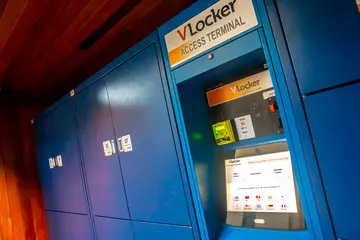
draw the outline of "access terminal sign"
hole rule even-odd
[[[226,160],[225,164],[226,170],[227,211],[232,212],[267,212],[290,213],[297,213],[297,205],[295,192],[293,172],[291,162],[290,153],[288,151],[276,153]]]
[[[229,39],[249,29],[254,27],[258,24],[252,0],[221,0],[218,2],[169,33],[165,37],[171,68],[173,67]]]

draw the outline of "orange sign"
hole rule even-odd
[[[207,92],[208,103],[210,107],[230,101],[239,98],[258,92],[268,89],[273,87],[269,71],[267,70],[251,76],[226,85]]]
[[[166,34],[165,38],[170,64],[173,67],[214,47],[229,39],[242,33],[258,25],[258,23],[254,7],[252,0],[219,0],[214,4],[178,27],[167,34]]]

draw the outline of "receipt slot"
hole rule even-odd
[[[285,84],[279,84],[273,62],[276,51],[270,51],[265,32],[270,29],[262,22],[267,16],[262,1],[242,0],[221,0],[219,1],[199,1],[160,28],[159,31],[170,90],[178,126],[185,163],[193,198],[201,239],[314,239],[319,229],[316,209],[310,209],[307,203],[311,197],[310,191],[305,191],[309,187],[300,180],[307,175],[301,175],[291,137],[297,129],[289,127],[284,108],[282,91],[287,91]]]

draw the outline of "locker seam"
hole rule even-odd
[[[172,226],[189,227],[193,228],[192,227],[191,225],[177,224],[167,223],[163,222],[147,221],[143,220],[129,219],[113,217],[98,215],[93,215],[96,217],[104,218],[109,219],[120,220],[124,221],[144,223],[157,224]]]
[[[165,223],[161,222],[154,222],[139,220],[132,220],[133,222],[142,223],[158,224],[170,226],[186,227],[191,227],[189,228],[193,229],[192,226],[188,225],[178,224]]]
[[[302,96],[303,97],[305,98],[310,96],[318,94],[323,92],[330,91],[337,89],[343,88],[348,86],[356,84],[360,82],[360,79],[358,79],[344,83],[333,86],[328,87],[314,91],[307,93],[303,93]]]
[[[285,33],[280,14],[277,0],[272,0],[274,4],[276,11],[277,19],[277,23],[280,27],[282,36],[280,37],[284,43],[285,47],[286,55],[285,57],[289,59],[290,67],[291,65],[290,74],[294,76],[295,81],[296,89],[299,95],[299,99],[302,107],[304,118],[305,118],[306,126],[311,143],[311,150],[314,154],[314,158],[320,178],[320,182],[322,189],[322,193],[324,196],[329,218],[331,223],[331,228],[334,235],[336,236],[336,232],[334,226],[333,220],[330,211],[329,205],[327,199],[328,199],[326,194],[322,175],[320,169],[318,158],[313,140],[313,139],[304,102],[304,99],[301,94],[299,85],[291,55],[290,54],[290,50],[287,42]],[[277,46],[277,54],[280,60],[280,64],[285,80],[286,78],[283,63],[281,60],[281,55]],[[305,150],[303,144],[303,139],[299,137],[299,141],[301,142],[302,156],[303,154],[304,160],[306,158],[304,152]],[[325,236],[324,229],[320,219],[319,219],[322,235]],[[291,92],[289,91],[289,100],[292,106],[294,106],[293,100],[291,96]],[[269,20],[270,27],[273,28],[272,24],[270,21],[270,17],[267,8],[267,16]],[[296,128],[300,135],[301,132],[299,128],[299,125],[296,120]],[[313,191],[314,191],[312,188],[312,191],[314,200],[316,195]],[[289,88],[287,81],[285,81],[286,86],[289,90]],[[312,183],[311,177],[308,176],[310,183]],[[276,41],[275,36],[273,37],[273,41]],[[308,169],[308,164],[306,161],[305,163]],[[318,216],[321,216],[318,211]],[[347,85],[353,84],[352,82]],[[272,30],[272,34],[274,35],[274,33]],[[295,116],[293,117],[297,120]],[[338,86],[333,87],[337,88]],[[295,112],[292,114],[295,115]]]
[[[167,83],[167,79],[166,75],[162,70],[159,65],[161,64],[165,65],[161,54],[160,58],[158,53],[156,55],[158,66],[158,70],[160,74],[162,89],[165,100],[165,102],[167,109],[167,113],[171,129],[171,133],[173,138],[173,142],[175,149],[177,160],[177,164],[179,168],[180,178],[181,176],[182,186],[183,192],[186,198],[186,202],[187,210],[189,218],[193,231],[193,235],[195,235],[193,225],[196,225],[196,231],[198,231],[196,235],[199,235],[199,225],[195,214],[190,213],[190,207],[194,209],[193,197],[191,192],[189,188],[189,196],[186,192],[185,186],[184,182],[188,184],[189,178],[185,166],[183,168],[181,165],[180,160],[184,158],[178,155],[182,154],[181,144],[180,140],[178,145],[176,139],[180,138],[174,134],[174,130],[178,131],[176,120],[174,114],[172,110],[172,100],[170,94],[165,91],[165,88],[169,89],[169,85]],[[186,176],[184,176],[181,172],[182,167]],[[159,51],[155,43],[155,45],[156,54],[157,52]],[[169,101],[170,99],[171,106],[169,106]],[[192,198],[189,201],[188,199],[188,197]],[[176,121],[174,126],[173,121]],[[190,203],[193,206],[189,206]],[[195,223],[192,221],[195,220]],[[164,80],[165,77],[165,82]]]
[[[297,171],[297,176],[294,177],[298,177],[301,181],[294,181],[294,187],[298,188],[294,191],[298,192],[299,198],[299,202],[303,211],[304,221],[305,219],[305,225],[307,226],[307,220],[305,216],[307,215],[311,227],[311,235],[314,236],[313,220],[311,217],[308,207],[308,202],[309,202],[304,191],[304,179],[301,175],[301,172],[300,167],[298,161],[299,161],[298,156],[300,155],[295,152],[297,151],[291,151],[293,152],[291,153],[295,155],[296,163],[292,162],[293,166],[293,174],[295,175],[294,165],[296,165]],[[284,111],[283,112],[285,119],[287,131],[288,132],[284,133],[289,135],[289,139],[287,137],[285,142],[289,145],[291,144],[293,150],[294,146],[294,143],[292,139],[294,138],[289,125],[289,114],[285,111],[284,104],[284,99],[283,94],[279,93],[281,94],[277,95],[278,99],[280,99],[282,107]],[[278,89],[280,90],[280,87],[278,81],[278,75],[275,70],[274,64],[274,60],[270,53],[270,49],[264,32],[262,32],[263,37],[264,35],[264,40],[263,42],[265,47],[268,52],[267,54],[269,57],[269,63],[268,61],[269,66],[273,69],[273,73],[275,77],[273,82],[274,86],[276,84]],[[306,203],[307,214],[305,212],[303,207],[304,203],[301,199],[300,195],[304,195],[305,205]],[[301,185],[302,190],[300,193],[299,189],[299,185]],[[306,227],[305,231],[309,231],[308,227]],[[260,31],[259,34],[260,36]]]
[[[274,0],[274,3],[275,7],[279,20],[279,26],[280,24],[282,34],[285,41],[284,42],[290,61],[289,61],[291,65],[291,71],[294,76],[295,82],[296,87],[299,94],[300,102],[303,109],[303,113],[305,117],[306,126],[307,126],[312,148],[312,150],[314,153],[317,169],[318,172],[320,176],[320,182],[324,196],[326,200],[326,204],[329,216],[331,223],[331,227],[335,236],[337,235],[331,213],[330,208],[328,201],[328,197],[326,192],[321,170],[318,159],[317,151],[316,151],[312,133],[311,130],[309,121],[306,108],[304,102],[304,98],[301,96],[300,87],[297,76],[295,70],[295,68],[292,57],[291,57],[288,43],[286,40],[286,36],[278,6],[277,0]],[[321,225],[321,228],[323,236],[325,235],[323,227]],[[315,194],[312,189],[313,194],[313,198],[315,198],[316,194]],[[298,123],[297,125],[297,131],[300,132],[300,130],[298,127]],[[293,102],[291,98],[289,99],[293,105],[292,101]],[[318,211],[318,216],[320,216],[320,214]],[[287,82],[286,85],[288,87]]]
[[[134,240],[136,239],[134,228],[131,215],[130,208],[128,202],[129,202],[128,199],[127,192],[124,179],[121,163],[120,157],[120,153],[118,150],[117,155],[117,160],[121,174],[122,183],[124,191],[125,198],[126,200],[126,204],[128,212],[130,222],[132,230],[132,233]],[[117,137],[115,128],[114,123],[113,116],[110,99],[108,91],[107,79],[103,79],[103,84],[105,87],[107,97],[108,101],[108,105],[112,127],[112,134],[114,138],[114,141],[118,142],[117,141]],[[122,62],[121,64],[117,65],[117,67],[118,67],[126,62]],[[133,54],[132,57],[134,56]]]
[[[93,239],[98,239],[95,225],[95,221],[92,209],[91,198],[90,200],[88,185],[85,171],[83,161],[83,157],[81,144],[81,140],[79,131],[79,127],[78,121],[76,115],[76,111],[75,100],[73,97],[71,100],[72,105],[72,109],[74,114],[73,118],[76,130],[76,135],[78,144],[78,152],[80,168],[80,173],[82,177],[83,187],[83,188],[85,192],[85,196],[87,200],[86,202],[89,218],[90,216],[90,222],[92,226]]]
[[[296,162],[293,164],[296,165],[297,171],[298,171],[297,176],[300,180],[300,182],[295,182],[293,186],[297,188],[297,191],[299,195],[299,201],[302,206],[304,219],[305,221],[306,231],[310,231],[307,222],[308,220],[311,227],[310,233],[314,239],[316,237],[315,233],[314,222],[313,217],[312,219],[311,214],[309,211],[309,200],[305,191],[304,178],[301,173],[301,169],[299,163],[299,158],[304,157],[303,150],[300,155],[296,152],[294,143],[293,139],[295,138],[293,133],[290,128],[289,118],[289,113],[285,110],[284,105],[284,98],[286,98],[283,93],[279,93],[279,99],[281,100],[283,107],[283,112],[288,130],[287,133],[290,139],[286,139],[289,146],[291,143],[292,154],[295,154]],[[270,47],[268,41],[270,41],[266,38],[264,29],[262,33],[264,37],[264,44],[268,52],[270,62],[271,66],[273,70],[273,74],[275,75],[275,83],[280,92],[280,88],[278,80],[279,78],[276,72],[274,64],[276,60],[270,53]],[[299,186],[301,184],[302,192],[299,191]],[[268,12],[266,10],[266,16],[269,20]],[[296,130],[299,134],[298,126],[296,124]],[[301,199],[300,195],[303,195],[304,202]],[[304,210],[304,204],[306,205],[306,213]],[[287,83],[285,83],[287,89],[289,89]],[[294,165],[293,167],[294,176],[295,174]],[[291,98],[289,101],[292,104]],[[275,2],[276,9],[277,6]],[[313,195],[312,197],[314,197],[314,193]],[[296,175],[295,178],[296,180]],[[283,69],[282,70],[283,73]]]
[[[69,214],[82,216],[86,216],[89,214],[81,213],[77,213],[65,211],[58,210],[46,209],[44,210],[47,212],[51,212],[58,213]]]

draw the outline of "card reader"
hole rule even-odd
[[[226,121],[215,123],[217,124],[212,125],[214,135],[215,139],[217,145],[223,145],[235,142],[235,139],[232,127],[231,122],[230,120],[224,120]]]

